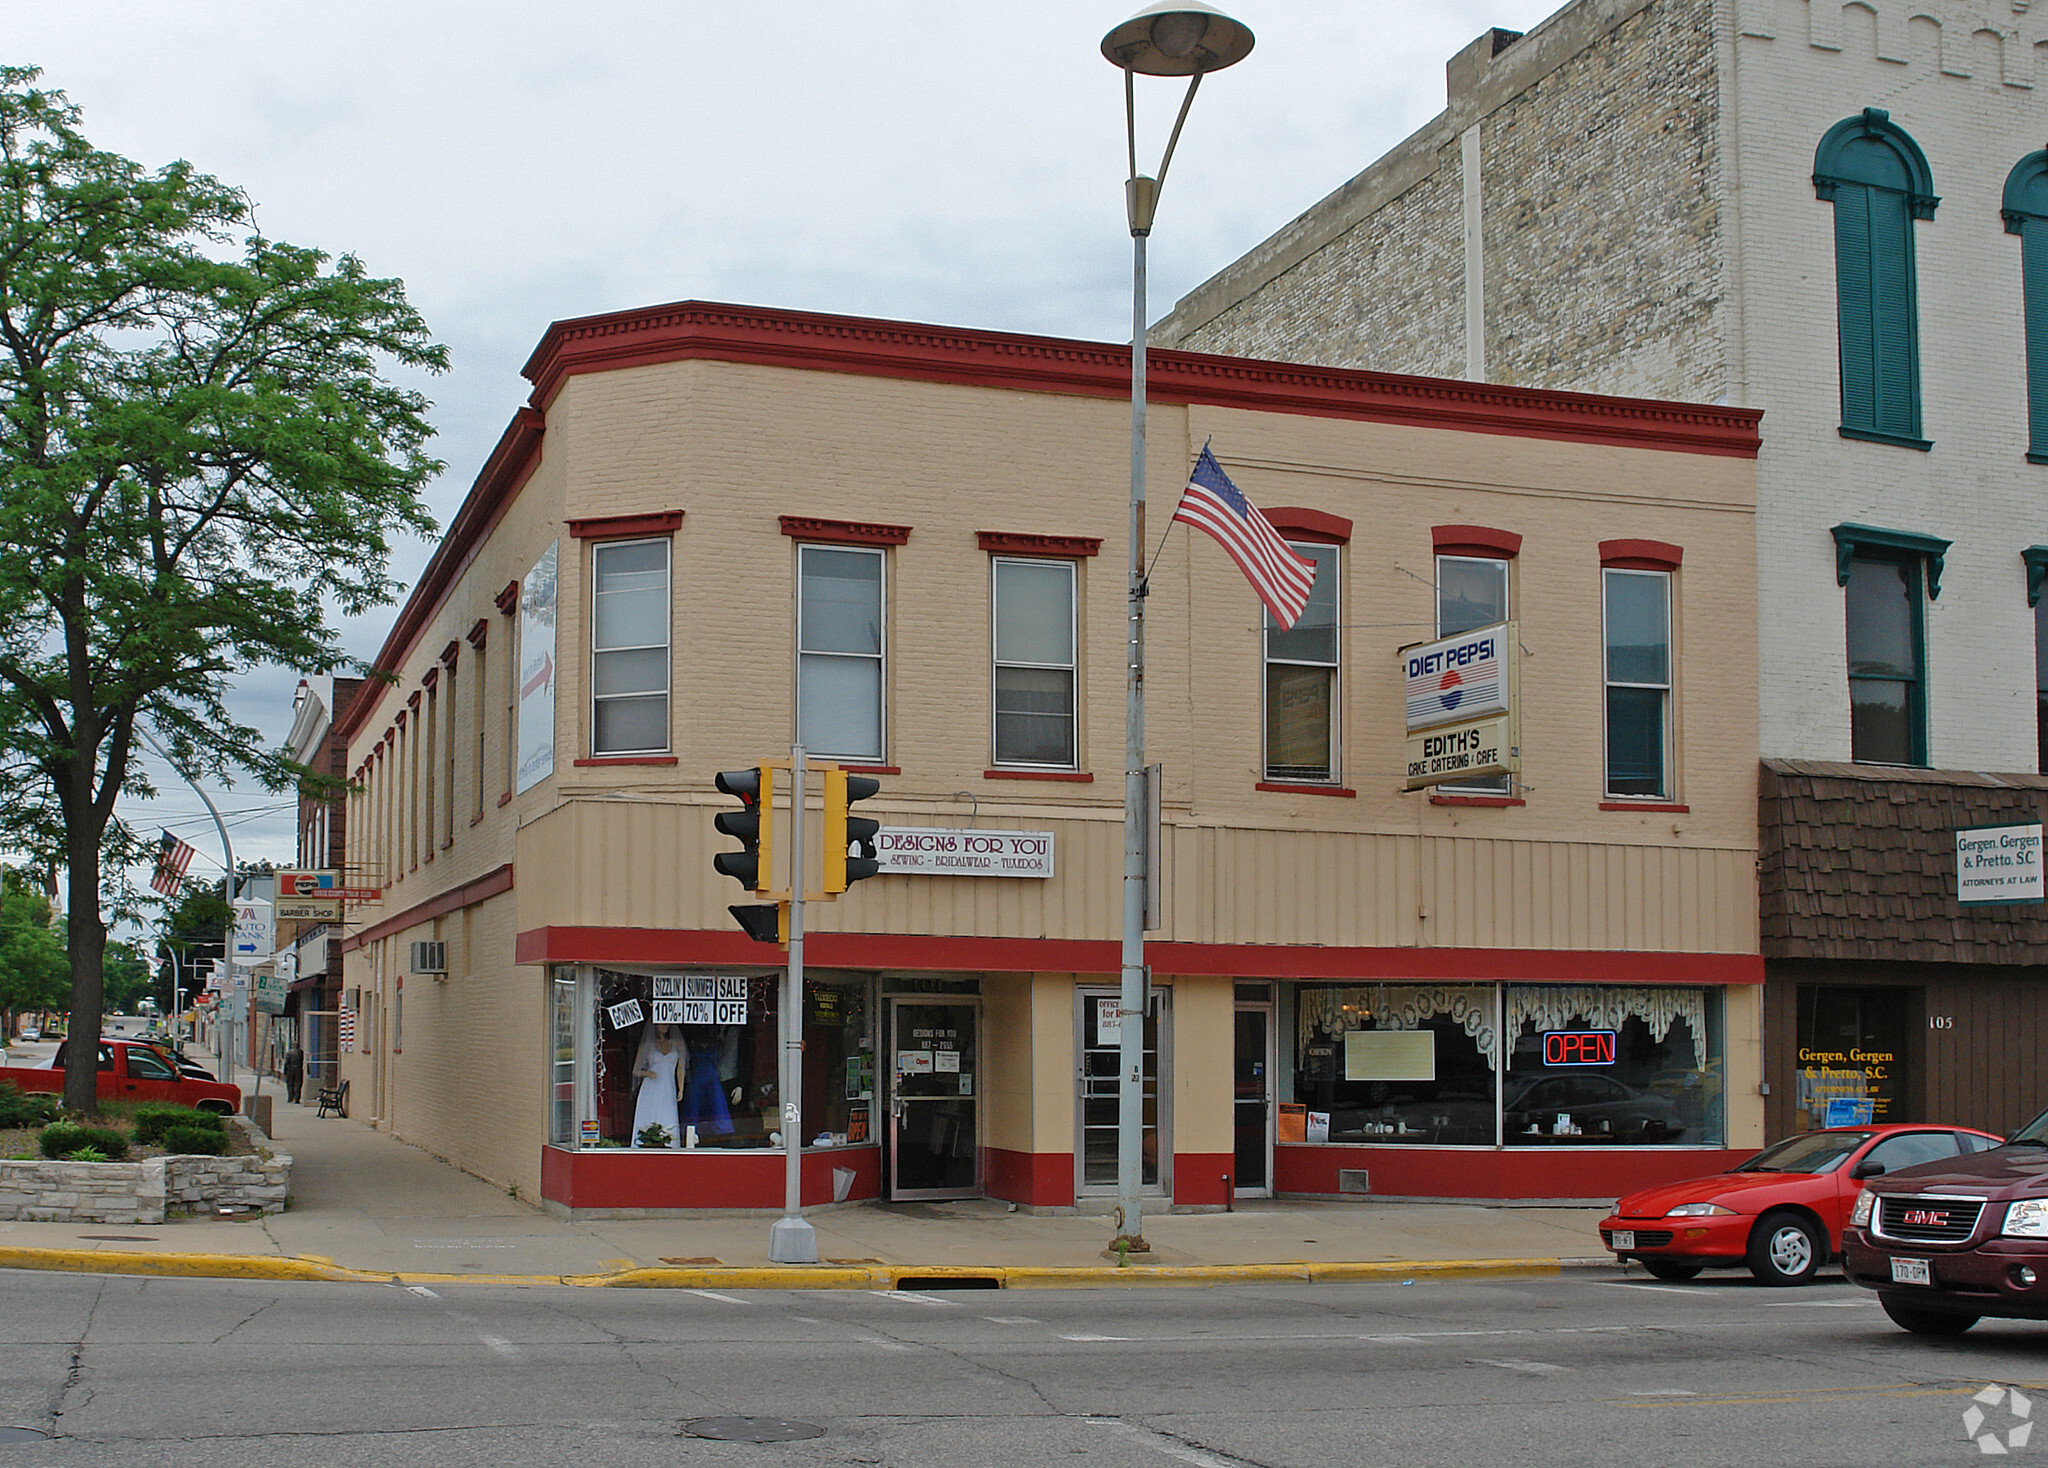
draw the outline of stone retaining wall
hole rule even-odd
[[[252,1208],[264,1213],[282,1212],[289,1189],[292,1158],[268,1151],[268,1139],[243,1117],[229,1118],[259,1150],[253,1155],[223,1157],[176,1155],[131,1162],[0,1161],[0,1219],[25,1221],[160,1224],[173,1215],[209,1215],[221,1207]]]

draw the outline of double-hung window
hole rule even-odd
[[[1264,617],[1264,778],[1274,782],[1328,783],[1337,779],[1339,638],[1338,545],[1289,542],[1292,549],[1315,564],[1316,573],[1306,608],[1291,629],[1282,629],[1268,611]]]
[[[592,547],[592,755],[607,756],[665,752],[669,747],[670,644],[670,542],[666,539],[602,542]]]
[[[2037,770],[2048,774],[2048,596],[2043,596],[2044,588],[2048,588],[2048,545],[2035,545],[2020,552],[2026,568],[2028,602],[2034,617],[2037,700]]]
[[[1605,789],[1610,798],[1669,798],[1670,709],[1672,685],[1671,628],[1671,574],[1663,570],[1603,568],[1603,645],[1605,697]]]
[[[1845,523],[1834,527],[1838,583],[1845,587],[1846,653],[1850,700],[1852,760],[1861,762],[1925,767],[1929,760],[1925,671],[1924,600],[1938,597],[1948,540]]]
[[[1074,769],[1077,760],[1076,713],[1076,568],[1071,561],[997,557],[993,559],[993,747],[996,766]]]
[[[885,719],[885,556],[882,550],[847,545],[799,544],[799,568],[797,725],[799,739],[810,754],[869,763],[883,763]]]
[[[1503,557],[1439,553],[1436,557],[1436,635],[1441,638],[1501,623],[1509,619],[1509,560]],[[1500,775],[1437,787],[1446,794],[1506,795],[1509,790],[1509,776]]]

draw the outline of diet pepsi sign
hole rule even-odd
[[[1401,652],[1406,689],[1407,728],[1410,732],[1446,723],[1464,722],[1508,712],[1510,707],[1508,668],[1515,623],[1501,623],[1410,647]]]

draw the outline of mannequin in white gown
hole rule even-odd
[[[668,1133],[670,1147],[680,1145],[682,1139],[678,1111],[678,1066],[686,1052],[675,1036],[671,1025],[654,1025],[640,1045],[633,1072],[639,1085],[632,1128],[632,1147],[641,1148],[640,1136],[646,1127],[658,1124]]]

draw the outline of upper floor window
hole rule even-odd
[[[1918,145],[1880,109],[1871,108],[1830,128],[1817,150],[1814,177],[1817,196],[1834,205],[1835,247],[1842,435],[1924,449],[1932,446],[1922,437],[1917,336],[1917,291],[1912,220],[1932,218],[1938,201],[1932,191],[1931,172]]]
[[[1265,779],[1280,782],[1329,782],[1337,779],[1337,698],[1339,663],[1338,545],[1289,542],[1292,549],[1315,564],[1316,573],[1305,610],[1291,629],[1281,629],[1268,610],[1264,615],[1264,704]]]
[[[1437,637],[1447,637],[1510,620],[1510,563],[1519,550],[1520,536],[1505,532],[1487,531],[1477,527],[1445,526],[1434,529],[1438,552],[1435,559],[1436,587],[1435,625]],[[1439,794],[1456,795],[1505,796],[1510,794],[1510,777],[1500,774],[1437,787]]]
[[[2027,155],[2012,171],[2005,185],[2002,215],[2007,232],[2022,237],[2022,290],[2026,375],[2029,409],[2028,460],[2048,465],[2048,150]]]
[[[592,754],[603,756],[667,751],[669,744],[670,650],[670,543],[667,539],[604,542],[592,546]]]
[[[2043,597],[2044,583],[2048,583],[2048,546],[2035,545],[2020,552],[2026,567],[2028,602],[2033,611],[2035,635],[2037,702],[2037,770],[2048,774],[2048,598]]]
[[[885,562],[883,550],[843,545],[799,544],[797,727],[799,740],[810,754],[876,763],[884,759],[885,640],[884,635]]]
[[[1671,574],[1665,571],[1603,567],[1603,624],[1605,702],[1605,789],[1610,797],[1669,798],[1670,708],[1672,689],[1671,622]]]
[[[1851,717],[1851,758],[1859,762],[1920,766],[1928,764],[1923,585],[1925,598],[1937,598],[1947,540],[1853,525],[1835,526],[1838,581],[1846,590],[1846,645]]]
[[[1077,762],[1076,717],[1077,672],[1075,618],[1076,567],[1068,560],[994,558],[993,563],[993,739],[995,764],[1073,769]]]

